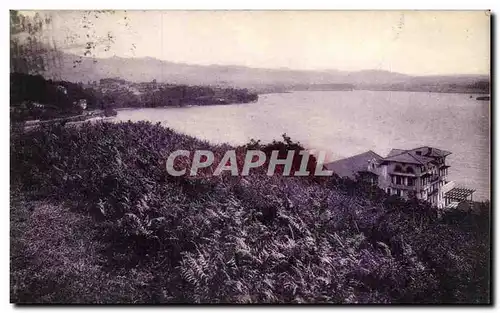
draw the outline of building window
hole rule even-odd
[[[412,178],[408,178],[408,186],[414,186],[414,179]]]
[[[406,172],[409,173],[414,174],[414,169],[413,168],[409,166],[409,167],[406,168]]]
[[[401,185],[402,184],[402,180],[401,177],[397,176],[396,177],[396,183],[397,185]]]
[[[400,165],[396,165],[394,169],[395,172],[402,172],[402,167]]]
[[[396,194],[399,196],[401,196],[401,190],[397,189],[396,190]]]

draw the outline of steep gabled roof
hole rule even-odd
[[[434,157],[444,157],[451,154],[451,152],[444,150],[436,148],[426,146],[424,147],[423,147],[415,149],[413,150],[422,149],[428,149],[428,154],[426,154],[427,156]]]
[[[374,159],[379,162],[383,159],[380,155],[370,150],[369,151],[356,155],[343,159],[332,162],[324,165],[327,169],[332,171],[341,177],[348,177],[354,179],[356,174],[361,171],[365,171],[368,170],[368,166],[370,161]]]
[[[384,161],[391,161],[403,163],[416,164],[423,165],[434,160],[434,158],[431,158],[423,156],[417,155],[416,153],[412,153],[412,151],[404,151],[404,152],[397,154],[392,155],[385,158]]]
[[[387,156],[387,157],[391,157],[392,156],[401,154],[407,151],[408,150],[398,149],[392,149]]]
[[[434,160],[439,157],[444,157],[452,153],[451,152],[427,146],[416,148],[411,150],[393,149],[391,150],[386,158],[384,158],[384,161],[391,161],[404,163],[424,165]]]

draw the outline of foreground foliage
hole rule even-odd
[[[159,302],[245,303],[278,302],[306,303],[311,302],[356,303],[489,303],[489,207],[485,205],[480,214],[449,214],[439,219],[436,211],[418,200],[404,201],[394,196],[388,197],[378,188],[335,177],[321,179],[268,176],[259,170],[244,178],[226,176],[168,177],[164,168],[164,160],[172,150],[211,149],[219,159],[230,146],[216,146],[150,123],[108,123],[86,124],[78,128],[64,127],[40,128],[27,133],[13,134],[11,140],[12,247],[11,262],[11,299],[15,302],[144,303]],[[284,143],[271,143],[280,148],[303,149],[286,137]],[[266,151],[266,146],[253,142],[237,151],[258,147]]]

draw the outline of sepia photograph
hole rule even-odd
[[[486,10],[130,10],[9,10],[10,24],[9,96],[10,220],[10,303],[24,304],[491,304],[491,176],[491,59],[492,11]]]

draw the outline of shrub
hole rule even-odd
[[[402,303],[414,302],[437,303],[483,303],[489,301],[488,270],[489,240],[480,229],[488,216],[469,220],[467,224],[437,219],[436,212],[425,203],[385,196],[378,190],[358,182],[333,177],[320,181],[305,177],[268,176],[260,170],[244,178],[227,176],[171,177],[166,175],[164,160],[174,150],[211,149],[218,159],[231,147],[227,145],[213,145],[173,131],[158,124],[130,123],[85,123],[78,128],[50,126],[13,134],[11,140],[11,192],[53,203],[61,203],[81,216],[90,232],[97,232],[89,240],[102,247],[99,257],[104,274],[96,283],[103,296],[97,302],[118,301],[112,295],[117,281],[129,283],[132,289],[120,295],[119,302],[150,302],[256,303],[269,302],[306,303],[318,302],[341,303]],[[78,295],[78,287],[72,285],[72,293],[53,294],[48,298],[42,290],[28,301],[42,302],[46,299],[63,299],[67,302],[95,301]],[[296,150],[304,149],[284,135],[284,141],[263,145],[255,141],[238,150],[242,153],[248,148]],[[34,273],[34,268],[15,263],[21,288],[29,291],[31,287],[23,285]],[[29,250],[18,248],[15,260],[22,260]],[[41,283],[48,283],[58,277],[47,275]],[[89,282],[84,274],[74,279]],[[88,292],[85,286],[80,293]]]

